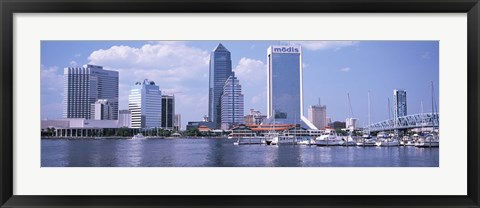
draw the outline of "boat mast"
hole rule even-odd
[[[371,112],[370,99],[370,91],[368,91],[368,136],[370,136],[370,132],[371,118],[371,114],[370,110]]]

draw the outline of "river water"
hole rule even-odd
[[[326,147],[299,145],[281,145],[277,146],[257,145],[233,145],[234,140],[213,138],[207,139],[149,139],[139,140],[117,139],[41,139],[41,167],[48,167],[439,167],[439,148],[393,147]]]

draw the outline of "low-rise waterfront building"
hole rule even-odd
[[[131,122],[131,114],[130,110],[120,110],[119,113],[119,117],[118,126],[121,127],[125,127],[130,128]]]

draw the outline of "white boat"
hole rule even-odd
[[[251,132],[235,132],[231,134],[230,134],[228,138],[229,139],[237,139],[234,143],[234,145],[238,145],[257,144],[263,144],[265,143],[264,138],[257,136],[255,133]]]
[[[345,143],[344,139],[336,134],[334,130],[330,129],[326,129],[324,133],[320,136],[315,139],[315,145],[320,146],[339,146],[344,144]]]
[[[265,142],[264,138],[260,137],[238,137],[236,142],[234,142],[234,145],[242,145],[259,144],[265,144]]]
[[[348,136],[347,136],[343,138],[344,142],[343,146],[356,146],[356,142],[357,143],[354,138],[350,135]]]
[[[429,135],[425,138],[422,138],[415,142],[415,147],[439,147],[439,139],[437,138],[433,135]]]
[[[393,135],[388,135],[384,132],[380,132],[377,136],[377,142],[374,144],[377,146],[400,146],[400,141]]]
[[[309,137],[297,137],[296,144],[301,145],[315,145],[315,140]]]
[[[358,146],[375,146],[376,140],[377,139],[372,138],[370,135],[364,134],[360,140],[355,144]]]
[[[297,142],[297,137],[291,135],[289,136],[282,135],[284,136],[277,136],[272,142],[272,144],[296,144]]]
[[[362,147],[371,146],[375,146],[376,138],[372,138],[370,134],[371,117],[370,113],[371,109],[370,104],[370,92],[368,92],[368,129],[367,133],[363,134],[361,139],[355,144],[358,146],[364,146]]]
[[[131,138],[131,139],[135,139],[133,140],[140,139],[145,139],[145,138],[142,133],[138,133]]]
[[[265,134],[264,138],[265,144],[270,145],[275,145],[279,142],[278,141],[279,134],[273,131],[271,131],[266,134]]]

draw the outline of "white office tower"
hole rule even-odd
[[[119,73],[116,71],[105,70],[102,66],[90,65],[86,65],[82,67],[70,67],[64,68],[64,88],[63,111],[63,118],[80,118],[91,119],[91,104],[93,104],[100,99],[107,99],[110,105],[112,112],[112,120],[118,120],[118,105],[119,83]]]
[[[134,86],[132,86],[129,97],[129,109],[131,113],[131,128],[160,128],[161,124],[162,98],[161,92],[159,86],[155,85],[155,82],[146,79],[142,82],[136,82]]]
[[[244,123],[244,96],[242,93],[242,89],[238,79],[235,75],[233,71],[227,79],[224,85],[223,92],[221,98],[221,128],[225,130],[229,129],[237,125]]]

